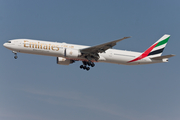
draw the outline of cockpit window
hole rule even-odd
[[[8,43],[11,43],[11,41],[8,41]]]

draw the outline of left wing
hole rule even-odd
[[[80,50],[81,53],[89,54],[87,53],[91,54],[95,54],[104,52],[108,49],[111,48],[116,45],[116,43],[128,38],[131,38],[129,37],[126,37],[113,41],[99,45],[94,46],[83,49]]]

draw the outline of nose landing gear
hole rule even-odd
[[[19,58],[17,57],[19,56],[14,56],[15,59]]]
[[[13,51],[14,55],[15,55],[14,58],[17,59],[18,58],[17,53],[16,51]]]

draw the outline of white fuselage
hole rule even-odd
[[[16,52],[32,54],[41,55],[51,56],[58,57],[62,57],[68,59],[75,60],[86,61],[86,59],[82,57],[69,57],[65,56],[64,51],[66,49],[71,49],[78,50],[90,47],[90,46],[77,45],[73,44],[62,43],[54,42],[41,41],[37,40],[25,39],[14,39],[16,40],[12,40],[8,43],[4,43],[4,46],[9,49]],[[112,49],[108,49],[103,53],[99,53],[100,58],[99,59],[97,62],[102,62],[118,64],[131,65],[145,64],[158,63],[165,62],[161,60],[153,60],[148,57],[146,57],[140,60],[133,62],[128,62],[136,58],[142,54],[143,53],[137,52],[128,51]],[[71,52],[70,54],[72,54]],[[95,60],[94,62],[96,62]]]

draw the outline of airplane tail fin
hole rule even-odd
[[[166,34],[163,36],[149,48],[144,52],[147,52],[147,56],[151,58],[162,56],[161,55],[170,37],[171,36]]]
[[[151,46],[138,57],[128,62],[133,62],[144,58],[147,57],[148,57],[155,60],[162,60],[167,61],[169,57],[173,57],[175,55],[171,55],[161,56],[161,55],[170,37],[171,36],[166,34],[163,36]]]

